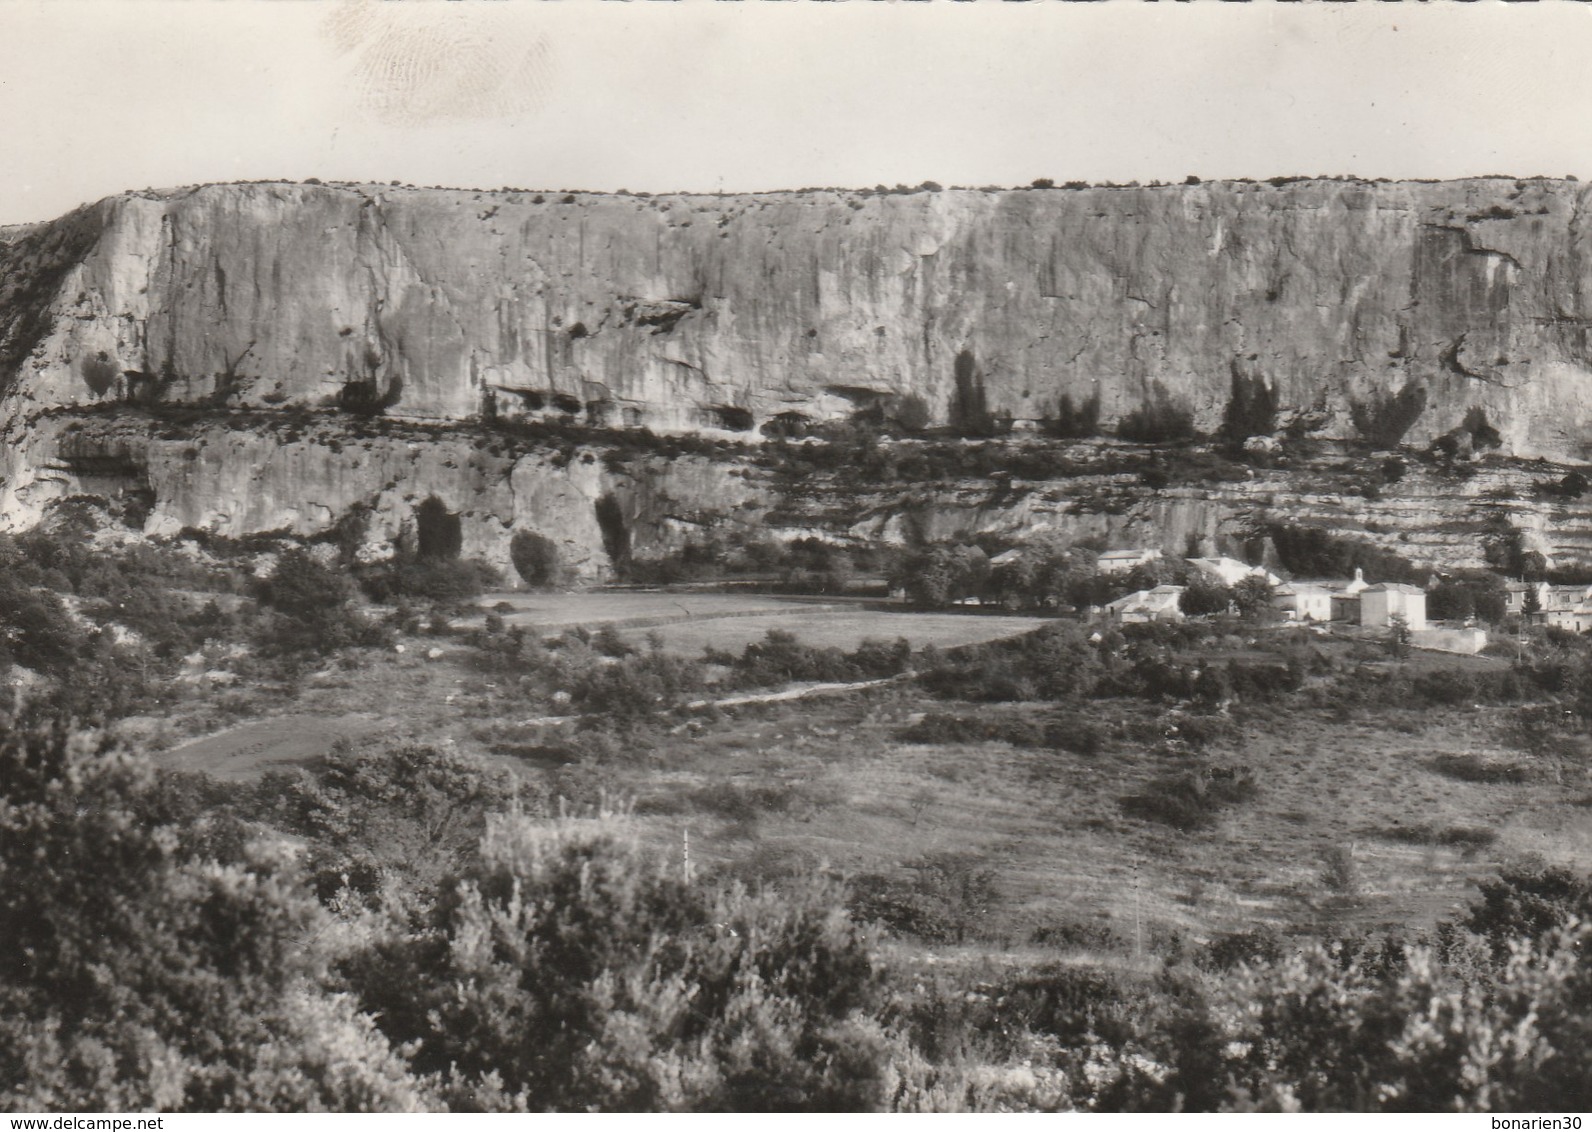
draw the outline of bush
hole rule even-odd
[[[1480,883],[1480,901],[1474,904],[1459,926],[1488,938],[1496,955],[1503,957],[1512,941],[1526,940],[1535,941],[1574,919],[1592,923],[1592,882],[1558,866],[1542,869],[1518,868],[1502,870],[1497,879]]]
[[[856,918],[879,922],[896,932],[929,942],[964,943],[986,919],[996,897],[994,871],[982,866],[982,860],[963,854],[943,854],[922,859],[907,866],[911,873],[910,880],[869,873],[852,880],[850,908]]]
[[[354,585],[342,571],[324,565],[306,551],[293,548],[280,557],[271,575],[257,586],[258,598],[273,614],[256,629],[257,644],[266,655],[291,656],[309,654],[324,654],[355,645],[380,643],[385,637],[380,630],[352,609]]]
[[[1189,409],[1173,402],[1165,390],[1158,386],[1152,396],[1143,406],[1130,412],[1120,419],[1115,430],[1118,437],[1124,440],[1140,443],[1167,443],[1191,439],[1194,434],[1193,415]]]
[[[510,556],[516,570],[523,582],[531,588],[547,588],[561,586],[566,580],[566,573],[557,544],[545,536],[534,532],[520,531],[515,533],[510,543]]]
[[[1241,449],[1245,440],[1254,436],[1266,436],[1274,432],[1278,401],[1275,387],[1259,376],[1247,376],[1241,373],[1235,362],[1232,370],[1230,396],[1224,410],[1221,434],[1231,447]]]
[[[481,560],[444,557],[401,558],[365,569],[361,577],[361,587],[372,601],[388,604],[408,600],[431,602],[451,611],[461,609],[483,593],[502,584],[503,579],[498,571]]]
[[[1486,784],[1520,784],[1530,781],[1532,774],[1530,767],[1521,764],[1495,762],[1473,754],[1442,753],[1435,756],[1430,763],[1433,770],[1448,777],[1462,781]]]
[[[1395,449],[1423,411],[1427,402],[1427,391],[1424,385],[1409,383],[1395,393],[1377,391],[1368,402],[1355,401],[1351,403],[1351,419],[1361,436],[1376,449]]]
[[[416,1043],[415,1068],[441,1076],[455,1108],[517,1111],[870,1110],[885,1105],[886,1038],[868,1018],[883,988],[864,933],[848,920],[826,888],[809,886],[757,897],[740,888],[689,883],[603,821],[566,821],[552,827],[505,817],[490,824],[478,863],[464,874],[453,895],[416,936],[372,949],[350,968],[351,979],[391,1040]]]
[[[1362,569],[1369,581],[1393,581],[1424,584],[1429,574],[1397,554],[1357,540],[1334,537],[1322,528],[1273,523],[1266,525],[1264,533],[1274,544],[1281,565],[1292,574],[1302,577],[1350,577],[1356,568]]]
[[[1020,637],[956,650],[951,654],[925,653],[920,662],[920,684],[937,697],[981,702],[1009,702],[1029,700],[1060,700],[1089,697],[1105,675],[1099,651],[1078,623],[1058,621]]]
[[[1581,949],[1592,944],[1592,928],[1547,934],[1533,945],[1481,971],[1466,962],[1463,948],[1395,946],[1369,951],[1344,942],[1305,945],[1279,960],[1245,967],[1199,982],[1173,982],[1139,1019],[1133,1038],[1089,1065],[1089,1107],[1105,1111],[1379,1111],[1383,1112],[1584,1110],[1592,1100],[1592,1035],[1582,997],[1592,990]]]
[[[1061,397],[1054,417],[1044,422],[1044,430],[1047,435],[1061,439],[1078,439],[1098,436],[1101,405],[1099,393],[1094,393],[1080,404],[1075,404],[1070,394],[1065,394]]]
[[[435,1103],[368,1021],[322,983],[332,922],[298,887],[280,861],[199,858],[179,801],[137,758],[58,731],[9,737],[0,747],[0,917],[8,944],[0,952],[0,1103],[9,1109],[206,1111],[411,1110]]]
[[[1191,832],[1211,828],[1227,806],[1252,800],[1258,792],[1252,772],[1244,767],[1211,766],[1200,770],[1157,779],[1151,782],[1140,792],[1121,799],[1120,806],[1127,816],[1169,825],[1183,832]]]

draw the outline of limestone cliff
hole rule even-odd
[[[1443,183],[1316,181],[1125,188],[643,197],[270,184],[221,186],[115,197],[0,242],[0,384],[9,399],[61,405],[119,397],[222,401],[244,405],[382,403],[403,417],[461,419],[484,411],[569,413],[602,422],[682,429],[760,426],[784,411],[829,418],[876,398],[920,396],[937,422],[978,414],[1035,422],[1098,395],[1105,425],[1163,393],[1214,428],[1236,372],[1274,382],[1283,411],[1322,409],[1349,433],[1351,407],[1413,382],[1429,389],[1412,440],[1445,431],[1477,404],[1517,454],[1581,457],[1592,434],[1592,360],[1587,341],[1592,254],[1578,183],[1489,179]]]
[[[972,430],[1034,426],[1093,404],[1104,428],[1149,404],[1190,412],[1201,429],[1216,429],[1236,380],[1272,388],[1280,415],[1321,436],[1353,436],[1405,406],[1408,442],[1423,443],[1481,409],[1510,454],[1582,460],[1592,441],[1592,250],[1578,183],[1486,179],[1445,183],[1315,181],[1117,188],[651,197],[277,184],[226,185],[116,196],[52,222],[0,231],[0,518],[24,526],[50,498],[82,488],[96,457],[59,449],[72,407],[188,403],[225,412],[315,409],[442,423],[492,415],[743,436],[871,410]],[[208,525],[229,531],[314,527],[350,501],[439,490],[452,510],[489,516],[501,531],[532,520],[567,524],[593,564],[604,552],[591,501],[628,498],[632,519],[670,509],[598,468],[523,463],[468,481],[457,451],[355,453],[322,445],[306,464],[291,446],[238,431],[180,461],[152,440],[123,439],[157,499],[152,524]],[[694,488],[715,499],[733,478],[721,469]],[[482,518],[480,545],[502,548]]]

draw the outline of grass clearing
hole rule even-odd
[[[498,610],[508,625],[550,632],[580,626],[661,624],[694,619],[736,617],[762,613],[800,614],[844,607],[831,600],[752,594],[698,593],[679,591],[596,591],[573,593],[537,593],[507,592],[486,594],[476,602],[484,610]],[[484,614],[467,619],[466,624],[478,623]]]
[[[268,706],[277,715],[160,753],[159,762],[238,779],[318,758],[340,737],[362,747],[421,742],[481,757],[579,808],[604,797],[633,803],[640,828],[662,857],[675,858],[688,831],[693,859],[705,867],[770,884],[803,869],[822,868],[934,905],[934,885],[965,863],[989,874],[986,903],[961,918],[992,957],[1044,952],[1124,963],[1147,961],[1185,939],[1269,926],[1284,930],[1420,929],[1459,913],[1501,863],[1532,858],[1581,870],[1592,867],[1585,760],[1520,751],[1515,706],[1369,711],[1291,701],[1241,706],[1230,716],[1200,716],[1138,699],[1106,699],[1078,705],[961,703],[933,698],[908,681],[811,701],[748,706],[665,723],[568,762],[556,728],[526,727],[512,714],[514,701],[459,650],[428,662],[422,637],[404,654],[372,652],[306,680],[294,701]],[[858,611],[765,613],[677,622],[659,629],[670,649],[734,648],[785,626],[808,643],[849,647],[868,636],[950,644],[1033,627],[1034,619]],[[1147,819],[1122,803],[1209,767],[1247,769],[1255,788],[1216,810],[1204,829]],[[1059,710],[1086,719],[1101,741],[1077,752],[1049,748],[1045,725]],[[913,731],[927,719],[952,716],[1003,721],[987,739],[975,728],[962,743]],[[1530,770],[1507,778],[1454,775],[1438,754]],[[1184,725],[1225,720],[1198,747],[1180,737]],[[1040,744],[1008,742],[1032,732]]]
[[[268,771],[306,765],[326,756],[339,741],[353,741],[378,731],[383,725],[381,718],[368,714],[348,714],[335,716],[292,714],[248,723],[178,745],[156,755],[158,764],[174,770],[205,773],[223,782],[253,779]]]
[[[1045,624],[1045,619],[1014,616],[986,616],[858,609],[841,612],[789,612],[676,622],[647,630],[629,630],[626,635],[637,642],[656,632],[666,650],[683,655],[699,655],[708,648],[737,652],[774,630],[791,632],[804,644],[819,648],[834,647],[850,652],[867,639],[892,641],[903,637],[916,649],[931,645],[945,649],[1021,635]]]

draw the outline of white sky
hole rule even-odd
[[[745,190],[884,183],[1025,184],[1037,178],[1117,181],[1329,173],[1442,178],[1483,173],[1592,176],[1592,9],[1581,3],[1343,4],[946,3],[531,0],[209,0],[0,0],[0,223],[42,219],[122,189],[239,179],[310,178],[546,189]]]

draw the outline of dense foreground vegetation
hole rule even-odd
[[[13,1109],[531,1110],[1264,1110],[1585,1109],[1592,1100],[1592,883],[1572,870],[1507,860],[1455,911],[1406,928],[1334,914],[1371,897],[1352,843],[1321,861],[1319,920],[1171,934],[1152,923],[1149,952],[1106,939],[1124,925],[1088,911],[1014,911],[998,870],[1022,871],[957,829],[954,852],[925,840],[841,865],[772,850],[755,829],[875,820],[871,802],[837,798],[835,780],[877,769],[870,743],[912,751],[942,779],[883,779],[894,830],[931,826],[946,795],[978,796],[1000,763],[1022,766],[1022,794],[1050,794],[1091,869],[1106,874],[1100,845],[1148,847],[1144,861],[1239,855],[1222,832],[1261,808],[1284,810],[1282,757],[1265,758],[1254,738],[1297,716],[1354,722],[1447,712],[1508,719],[1510,758],[1451,747],[1421,754],[1418,773],[1469,790],[1576,790],[1590,762],[1592,648],[1583,637],[1538,633],[1504,658],[1417,664],[1380,639],[1338,643],[1267,626],[1249,610],[1169,625],[1093,629],[1065,619],[1011,640],[951,650],[889,642],[814,649],[786,632],[691,659],[614,628],[543,635],[487,615],[475,632],[444,637],[450,611],[483,583],[479,568],[417,545],[387,563],[352,568],[346,546],[270,547],[274,568],[256,577],[257,548],[99,545],[66,532],[0,540],[0,658],[17,677],[0,742],[0,1102]],[[393,676],[430,640],[454,649],[444,701],[484,759],[425,737],[341,744],[307,765],[228,782],[158,768],[116,719],[293,698],[372,668]],[[712,698],[812,681],[865,684],[845,710],[804,720],[838,752],[832,773],[801,749],[790,716],[718,709]],[[1353,834],[1432,855],[1486,852],[1500,831],[1409,800],[1402,824]],[[1079,576],[1059,554],[1021,592],[1060,594]],[[529,545],[522,572],[546,566]]]
[[[12,734],[0,754],[0,1089],[9,1109],[959,1109],[963,1108],[1500,1110],[1585,1109],[1592,1099],[1592,887],[1562,870],[1506,875],[1485,888],[1469,916],[1426,937],[1288,942],[1260,932],[1222,938],[1150,973],[1029,965],[973,987],[922,966],[848,912],[846,891],[819,875],[751,889],[638,849],[622,815],[558,816],[556,804],[466,760],[421,747],[334,757],[325,766],[235,787],[153,770],[138,756],[48,728]]]

